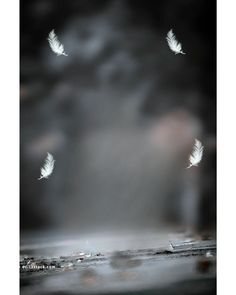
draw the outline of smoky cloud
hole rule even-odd
[[[159,1],[155,6],[151,0],[142,12],[143,4],[140,0],[135,7],[133,1],[91,1],[89,5],[82,1],[68,1],[64,19],[60,18],[61,3],[57,9],[55,1],[36,1],[26,4],[21,46],[21,229],[73,229],[79,232],[87,231],[160,228],[172,222],[175,226],[200,227],[214,228],[215,180],[214,170],[215,162],[215,118],[214,67],[209,68],[214,53],[215,39],[207,39],[211,24],[205,31],[198,22],[202,12],[200,8],[206,5],[204,1],[180,1],[187,11],[192,10],[193,18],[183,18],[175,1]],[[206,149],[201,167],[185,170],[195,137],[201,139]],[[172,25],[183,46],[186,56],[175,56],[169,49],[164,37]],[[46,39],[51,29],[55,29],[69,56],[58,57],[51,52]],[[55,161],[55,170],[49,180],[37,181],[47,151],[54,155]],[[37,27],[25,28],[31,13],[42,26],[41,32]],[[38,32],[40,37],[36,47],[33,35]],[[155,7],[158,17],[152,17]],[[56,10],[55,21],[51,21]],[[203,21],[208,17],[203,15]]]

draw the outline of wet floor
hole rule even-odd
[[[82,241],[74,239],[66,241],[54,241],[32,244],[22,244],[20,268],[21,276],[21,295],[76,294],[196,294],[215,294],[216,262],[216,246],[214,240],[202,241],[184,240],[182,236],[177,236],[175,240],[171,237],[166,235],[160,236],[159,243],[156,247],[148,247],[155,241],[154,236],[150,235],[145,235],[146,247],[141,248],[141,242],[142,238],[136,239],[136,247],[123,249],[126,245],[119,243],[119,239],[117,236],[116,246],[111,247],[112,242],[107,244],[112,250],[108,250],[104,244],[102,248],[102,239],[98,240],[98,246],[97,250],[91,239],[84,242],[84,249]],[[134,237],[130,237],[130,241],[126,243],[131,245],[131,241],[135,242]],[[51,255],[54,250],[57,255]],[[124,237],[125,241],[129,238]],[[181,238],[183,239],[181,247]],[[108,237],[105,241],[109,241]]]

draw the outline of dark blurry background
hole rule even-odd
[[[63,1],[55,0],[22,0],[20,4],[21,58],[21,124],[20,128],[21,140],[21,198],[21,231],[57,229],[95,232],[99,230],[112,230],[157,229],[166,226],[211,230],[215,230],[216,167],[216,1],[192,0],[126,1],[78,0]],[[186,170],[188,160],[195,138],[200,139],[205,147],[203,159],[199,167]],[[36,180],[48,151],[56,158],[55,169],[49,180]],[[64,46],[68,57],[55,55],[48,46],[47,35],[53,28]],[[170,51],[165,38],[171,27],[182,45],[186,55],[176,55]]]

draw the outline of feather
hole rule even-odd
[[[187,169],[191,167],[192,166],[198,166],[198,164],[199,164],[201,160],[203,155],[203,151],[204,147],[203,147],[201,142],[199,140],[195,139],[195,143],[193,147],[193,150],[189,157],[190,164],[189,165],[187,168]]]
[[[67,56],[69,56],[65,53],[63,44],[60,43],[57,36],[54,31],[53,29],[49,34],[48,39],[47,39],[51,48],[53,52],[57,54],[57,56],[63,55]]]
[[[167,39],[168,44],[170,49],[177,54],[181,53],[182,54],[186,54],[182,51],[182,47],[181,43],[179,43],[174,34],[172,30],[172,28],[167,34],[166,41]]]
[[[41,169],[41,176],[37,179],[39,180],[43,178],[47,178],[46,179],[52,174],[54,167],[55,160],[54,160],[53,156],[49,153],[47,153],[47,159],[46,157],[44,165]]]

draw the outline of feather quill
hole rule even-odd
[[[182,51],[182,47],[181,43],[179,43],[174,34],[172,30],[172,28],[167,34],[166,40],[167,40],[169,47],[175,54],[186,54]]]
[[[195,143],[193,147],[193,150],[189,157],[190,164],[189,165],[187,168],[187,169],[193,166],[198,166],[198,165],[200,162],[202,158],[203,154],[203,152],[204,148],[202,144],[199,140],[195,139]]]
[[[41,169],[41,176],[37,179],[39,180],[43,178],[47,178],[46,179],[52,174],[54,167],[55,160],[54,160],[53,156],[49,153],[47,153],[47,157],[46,157],[44,165]]]
[[[57,54],[57,56],[63,55],[65,56],[69,56],[65,53],[63,44],[60,43],[56,34],[55,33],[53,29],[49,34],[48,39],[47,37],[50,46],[53,52]]]

